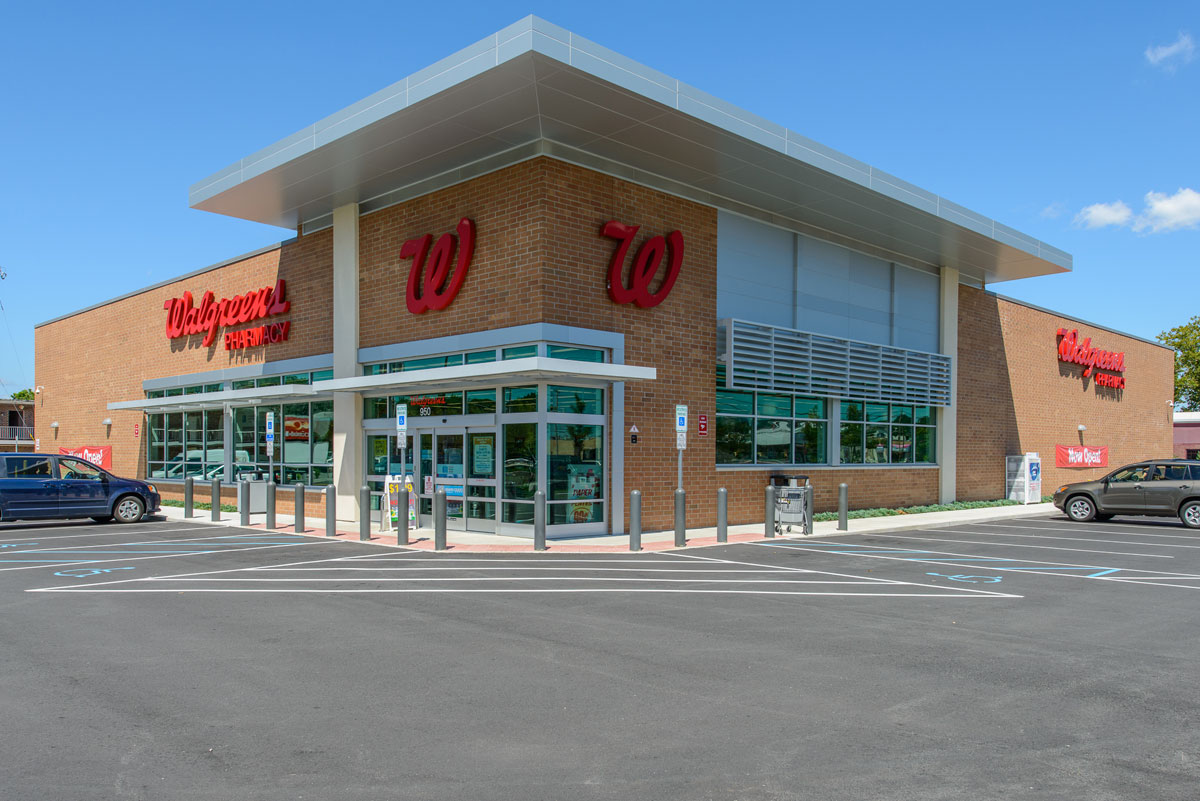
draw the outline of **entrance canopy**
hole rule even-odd
[[[958,268],[964,276],[984,283],[1070,271],[1071,255],[537,18],[529,17],[225,168],[190,187],[189,203],[194,208],[294,229],[314,230],[331,224],[332,209],[355,202],[364,214],[538,156],[554,157],[674,194],[905,262]]]
[[[531,357],[495,362],[317,381],[310,385],[288,385],[192,394],[181,396],[107,403],[109,410],[138,410],[150,412],[171,412],[205,408],[223,404],[238,406],[329,398],[332,392],[347,391],[369,393],[387,393],[393,391],[451,390],[456,388],[485,385],[514,385],[554,381],[597,386],[602,386],[615,382],[656,380],[656,369],[623,364],[595,363],[545,357]]]

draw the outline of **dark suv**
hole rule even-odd
[[[72,456],[28,453],[15,454],[0,454],[0,520],[90,517],[98,521],[116,520],[122,523],[131,523],[142,519],[146,513],[159,511],[160,497],[154,485],[136,480],[119,478],[84,460]]]
[[[1057,489],[1052,502],[1074,521],[1107,520],[1118,514],[1123,515],[1176,516],[1189,528],[1200,528],[1200,461],[1175,459],[1149,461],[1122,467],[1102,479],[1065,485]]]

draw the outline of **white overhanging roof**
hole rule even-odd
[[[530,357],[495,362],[317,381],[310,385],[277,386],[108,403],[109,410],[135,410],[152,412],[183,411],[227,403],[233,406],[256,405],[271,402],[299,402],[331,396],[332,392],[345,391],[375,393],[442,391],[481,386],[508,386],[551,381],[569,381],[573,384],[604,386],[612,382],[656,380],[656,369],[623,364],[595,363],[545,357]]]
[[[367,212],[539,155],[552,156],[685,197],[905,261],[958,268],[963,275],[986,283],[1071,270],[1071,255],[651,69],[532,15],[192,185],[189,198],[191,207],[289,228],[328,226],[333,208],[354,202]]]

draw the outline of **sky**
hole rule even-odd
[[[0,34],[0,388],[0,398],[34,384],[34,324],[288,238],[292,231],[189,209],[186,194],[190,184],[522,18],[530,13],[1074,255],[1073,272],[990,285],[1003,294],[1150,339],[1200,313],[1200,12],[1197,2],[893,3],[652,3],[615,0],[604,4],[460,2],[450,4],[289,2],[55,3],[8,4]]]

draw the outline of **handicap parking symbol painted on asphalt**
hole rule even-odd
[[[946,578],[950,580],[968,583],[998,583],[1002,581],[1002,576],[976,576],[959,574],[953,575],[949,575],[930,572],[927,575]]]
[[[102,569],[96,568],[81,568],[61,571],[54,573],[57,576],[83,578],[106,573],[114,572],[120,570],[135,569],[131,566],[118,567]]]

